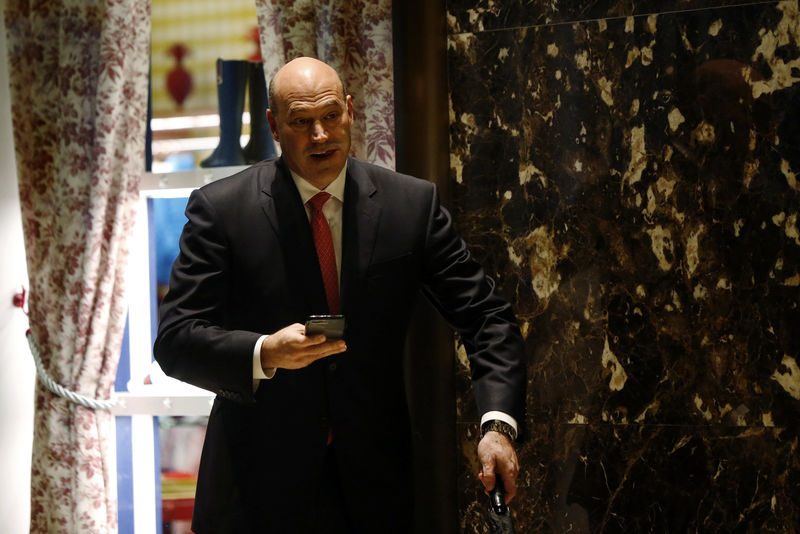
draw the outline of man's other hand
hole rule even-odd
[[[477,474],[483,484],[487,493],[495,488],[496,472],[501,476],[506,492],[505,502],[509,503],[514,497],[517,491],[516,480],[519,470],[518,458],[512,443],[506,435],[490,430],[480,441],[478,447],[478,458],[481,465],[481,471]]]
[[[305,328],[303,324],[295,323],[280,330],[268,336],[262,343],[260,356],[263,369],[273,368],[296,369],[305,367],[319,359],[345,351],[347,347],[343,340],[337,340],[327,341],[324,335],[305,337]]]

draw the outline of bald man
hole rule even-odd
[[[510,499],[515,495],[518,462],[513,444],[523,417],[526,374],[523,342],[513,312],[454,231],[449,214],[440,205],[435,185],[348,157],[354,105],[335,70],[311,57],[288,62],[270,82],[268,121],[282,152],[279,159],[263,161],[238,174],[195,190],[188,201],[179,255],[173,267],[169,291],[161,306],[161,321],[153,352],[166,374],[215,392],[201,461],[192,528],[197,533],[410,533],[413,516],[411,440],[402,363],[405,337],[416,294],[421,291],[460,335],[470,357],[474,394],[483,425],[478,450],[482,482],[488,490],[495,486],[495,472],[502,474]],[[347,326],[342,340],[307,334],[304,324],[310,315],[343,314]]]

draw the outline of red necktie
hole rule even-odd
[[[339,306],[338,276],[335,252],[330,228],[322,211],[322,207],[331,196],[329,193],[323,191],[318,193],[308,201],[311,211],[311,217],[310,221],[314,240],[323,279],[330,314],[338,314]],[[331,444],[333,437],[332,428],[328,430],[327,445]]]
[[[335,251],[330,229],[322,210],[324,203],[332,196],[328,193],[323,191],[318,193],[308,201],[311,211],[311,217],[310,221],[326,294],[330,314],[339,314],[339,285]]]

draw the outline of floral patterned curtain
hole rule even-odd
[[[149,0],[5,0],[13,126],[30,290],[29,312],[32,337],[49,375],[63,386],[89,398],[108,399],[112,388],[124,329],[125,311],[123,278],[140,178],[144,170],[150,21]],[[31,533],[104,533],[117,531],[116,468],[109,460],[112,417],[108,412],[91,410],[50,393],[39,384],[36,392],[31,487]]]
[[[328,63],[340,73],[347,92],[353,97],[356,123],[352,131],[352,148],[355,156],[389,168],[395,168],[393,67],[392,42],[392,12],[390,0],[357,0],[345,2],[333,0],[256,0],[262,51],[268,81],[285,62],[300,56],[314,57]]]

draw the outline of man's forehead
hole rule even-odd
[[[334,107],[339,109],[345,106],[340,94],[335,94],[321,95],[315,98],[287,98],[287,104],[288,112],[291,113],[308,111],[316,109],[325,109]]]

